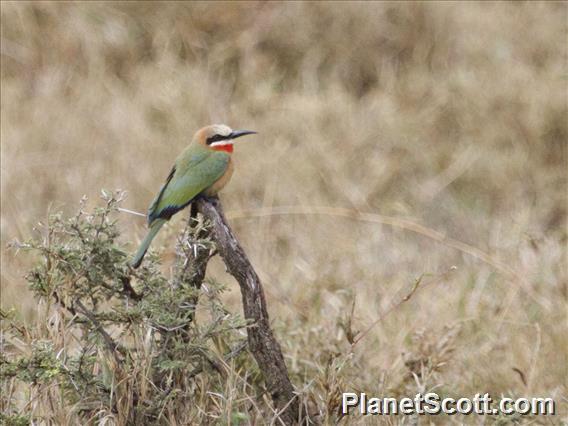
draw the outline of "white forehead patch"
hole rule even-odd
[[[223,124],[216,124],[212,126],[214,134],[224,136],[228,136],[232,133],[232,129],[229,127]]]

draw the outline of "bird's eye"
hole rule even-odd
[[[221,134],[216,134],[206,139],[207,146],[215,142],[216,142],[228,139],[227,138],[227,136],[219,135]]]

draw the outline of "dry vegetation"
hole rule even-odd
[[[5,248],[9,240],[30,238],[33,226],[50,211],[74,212],[83,193],[96,205],[101,188],[120,188],[129,192],[124,207],[144,212],[168,171],[172,162],[196,128],[215,121],[260,132],[236,147],[237,171],[222,196],[226,212],[265,284],[271,317],[295,385],[302,393],[302,399],[326,421],[333,421],[340,391],[355,390],[370,394],[398,396],[435,388],[441,395],[466,396],[485,391],[494,396],[554,396],[563,415],[545,421],[558,423],[566,413],[568,271],[566,262],[567,172],[567,9],[565,3],[127,3],[47,3],[3,2],[1,15],[2,307],[31,322],[39,310],[23,278],[33,259]],[[202,419],[220,417],[231,423],[231,410],[247,395],[234,369],[221,398],[201,395]],[[132,252],[145,231],[144,219],[124,214],[119,217],[123,241]],[[158,239],[166,274],[182,224],[177,217]],[[222,300],[231,311],[240,312],[240,296],[235,284]],[[220,281],[233,284],[217,258],[208,273]],[[354,346],[353,337],[374,325]],[[455,422],[479,420],[454,417]]]

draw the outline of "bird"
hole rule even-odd
[[[149,231],[139,247],[130,264],[134,269],[139,267],[152,241],[165,223],[169,221],[172,216],[189,205],[195,198],[201,195],[210,197],[215,195],[229,182],[234,170],[234,165],[231,157],[235,140],[240,137],[258,133],[250,130],[232,130],[229,126],[222,124],[214,124],[202,128],[196,132],[192,140],[177,158],[174,165],[158,193],[149,206],[147,217]]]

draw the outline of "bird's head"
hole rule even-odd
[[[194,139],[195,142],[205,146],[210,149],[232,153],[234,140],[242,136],[251,134],[255,134],[258,132],[247,130],[233,130],[228,126],[221,124],[215,124],[202,128],[195,134]]]

